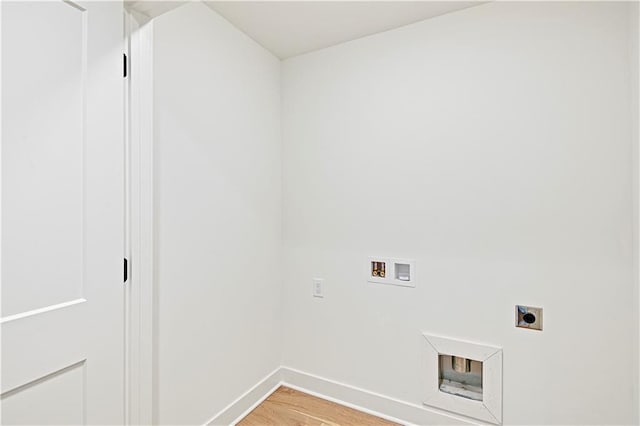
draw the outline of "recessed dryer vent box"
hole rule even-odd
[[[502,348],[480,344],[434,335],[424,334],[424,358],[422,374],[424,386],[423,404],[490,423],[495,424],[502,424]]]
[[[415,261],[408,259],[389,258],[383,257],[369,257],[367,263],[366,269],[367,281],[373,283],[394,285],[408,287],[415,287]]]

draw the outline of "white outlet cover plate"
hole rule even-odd
[[[428,334],[423,334],[426,359],[424,366],[423,375],[426,385],[426,389],[423,399],[423,404],[494,424],[502,424],[502,348],[480,344]],[[439,354],[457,356],[482,362],[483,392],[483,400],[479,401],[465,398],[440,391],[439,386]]]

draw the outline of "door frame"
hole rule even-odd
[[[129,265],[129,279],[126,286],[125,315],[126,354],[125,359],[125,417],[127,425],[148,425],[157,423],[155,382],[156,378],[156,295],[154,288],[154,213],[153,96],[153,23],[126,10],[124,16],[125,50],[127,57],[127,80],[125,85],[126,137],[126,177],[127,208],[125,214],[128,226],[126,251]]]

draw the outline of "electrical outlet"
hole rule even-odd
[[[323,295],[323,289],[324,279],[314,278],[313,281],[312,295],[315,297],[321,298],[325,297]]]
[[[542,308],[531,307],[527,306],[520,305],[516,305],[515,314],[516,314],[515,323],[516,327],[525,328],[542,331],[542,315],[543,311]]]

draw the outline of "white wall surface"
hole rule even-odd
[[[637,324],[633,321],[632,246],[632,162],[629,3],[502,3],[483,5],[283,61],[284,183],[284,365],[420,405],[425,384],[420,375],[422,331],[504,347],[504,424],[630,424],[634,418],[633,386]],[[364,279],[364,262],[369,255],[417,259],[417,288],[408,288],[369,284]],[[544,332],[514,328],[514,307],[517,303],[544,307]],[[325,298],[311,297],[311,279],[325,278]]]
[[[640,3],[634,2],[630,8],[631,32],[630,55],[632,60],[631,67],[632,71],[631,76],[632,115],[634,119],[632,132],[633,146],[632,170],[633,174],[633,236],[634,250],[633,265],[634,273],[633,278],[635,283],[634,288],[634,321],[636,325],[640,319],[639,313],[640,281],[640,267],[639,248],[638,244],[640,239],[640,210],[639,206],[640,198],[640,175],[638,169],[640,165],[640,110],[639,106],[640,96]],[[640,326],[637,328],[633,357],[636,361],[634,374],[637,376],[634,385],[634,401],[639,401],[639,390],[640,374],[639,341]],[[635,424],[640,423],[640,406],[637,406]]]
[[[155,165],[157,238],[158,346],[156,421],[163,424],[202,424],[269,373],[280,364],[281,348],[281,181],[280,64],[278,60],[204,5],[192,2],[154,20]]]

